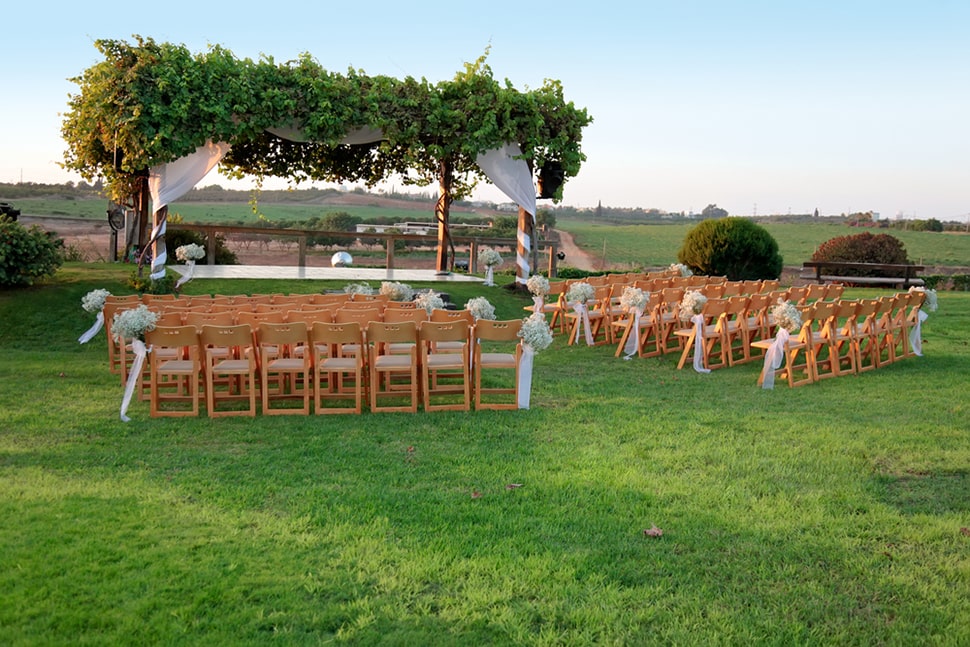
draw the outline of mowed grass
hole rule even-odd
[[[953,266],[970,266],[970,235],[963,233],[950,233],[920,232],[891,229],[878,229],[868,230],[839,224],[771,223],[759,222],[776,240],[786,266],[799,266],[810,259],[817,247],[831,238],[858,234],[867,231],[876,234],[889,234],[901,240],[905,246],[909,259],[918,264]],[[563,218],[557,220],[557,227],[570,232],[579,246],[600,261],[605,257],[607,264],[616,263],[651,267],[676,262],[676,256],[693,224],[612,225]]]
[[[0,560],[0,644],[199,644],[600,645],[682,644],[961,645],[970,640],[970,459],[967,407],[970,295],[941,292],[939,309],[924,325],[924,355],[872,372],[795,389],[757,389],[757,363],[703,374],[676,369],[676,357],[622,361],[607,347],[566,346],[560,338],[537,358],[530,411],[227,419],[150,419],[144,402],[134,402],[127,425],[117,418],[123,389],[107,368],[103,333],[83,347],[75,339],[92,323],[79,299],[95,287],[125,294],[123,266],[70,264],[47,286],[0,294]],[[307,292],[340,286],[323,282],[194,280],[187,293]],[[485,294],[503,317],[519,316],[528,298],[497,288],[449,284],[454,302]],[[654,524],[664,532],[658,539],[643,533]]]

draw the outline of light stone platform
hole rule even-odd
[[[433,270],[396,269],[390,270],[383,268],[277,266],[268,265],[195,265],[193,279],[300,279],[354,281],[438,282],[484,282],[483,278],[471,275],[450,273],[440,274]],[[180,264],[169,267],[183,275],[188,271],[185,265]]]

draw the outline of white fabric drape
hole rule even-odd
[[[704,367],[703,357],[704,353],[703,347],[704,345],[704,316],[701,314],[694,314],[691,318],[695,328],[693,367],[696,372],[703,373],[710,373],[711,369]]]
[[[129,422],[130,418],[126,415],[128,408],[136,387],[139,387],[142,377],[142,371],[148,350],[142,341],[138,339],[134,339],[131,343],[132,349],[135,355],[129,372],[120,412],[121,421]],[[123,339],[120,343],[125,343]]]
[[[640,349],[640,334],[641,318],[644,311],[642,307],[634,308],[634,317],[633,328],[625,343],[624,350],[625,355],[624,358],[628,360],[639,353]]]
[[[517,144],[507,143],[503,147],[478,155],[476,162],[489,180],[507,196],[531,215],[534,225],[536,212],[536,191],[528,165],[524,159],[515,159],[523,153]],[[518,269],[516,273],[518,282],[524,283],[531,272],[529,255],[520,250],[532,250],[531,237],[520,227],[517,232],[517,247],[516,262]]]
[[[773,389],[775,378],[775,373],[782,363],[785,357],[785,348],[790,337],[789,330],[782,328],[778,328],[775,338],[765,355],[763,371],[762,389]]]
[[[164,242],[164,237],[167,227],[167,218],[159,215],[160,210],[189,191],[212,170],[230,150],[229,144],[208,142],[193,153],[170,163],[155,166],[150,169],[149,182],[153,212],[153,229],[150,240],[159,241],[152,262],[151,279],[159,279],[164,276],[167,257]]]
[[[494,271],[493,266],[490,265],[486,267],[486,274],[485,279],[483,285],[488,286],[495,286],[494,279]]]
[[[914,355],[919,356],[923,356],[922,347],[921,324],[928,319],[928,314],[921,309],[917,311],[917,318],[915,323],[910,332],[909,343],[910,341],[910,347]]]
[[[193,260],[189,260],[185,262],[187,267],[186,273],[181,276],[175,285],[175,289],[179,288],[186,283],[190,281],[194,277],[195,261]]]
[[[104,324],[104,316],[103,309],[97,313],[95,322],[89,330],[84,333],[79,337],[78,342],[82,344],[86,343],[96,335],[100,331]]]
[[[590,323],[587,304],[579,302],[574,302],[571,305],[575,314],[578,316],[577,330],[573,343],[578,343],[581,331],[584,335],[587,347],[594,344]]]
[[[522,344],[522,352],[519,360],[518,383],[518,400],[517,404],[519,409],[530,409],[532,379],[535,351],[529,344]]]

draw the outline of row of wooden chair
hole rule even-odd
[[[470,409],[473,400],[476,409],[517,409],[521,344],[517,336],[522,320],[470,322],[464,318],[446,321],[356,322],[275,323],[212,325],[159,326],[147,333],[146,342],[151,349],[147,370],[147,387],[151,416],[198,416],[200,400],[204,395],[208,416],[256,415],[258,396],[263,415],[309,414],[312,406],[316,414],[360,413],[366,400],[372,412],[417,411],[420,402],[426,411]],[[242,400],[243,408],[227,403]],[[295,401],[297,406],[286,406],[286,401]]]

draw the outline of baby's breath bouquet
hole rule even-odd
[[[344,293],[348,294],[373,295],[374,293],[374,288],[365,283],[351,283],[344,286]]]
[[[680,304],[680,318],[685,321],[690,320],[693,315],[700,314],[707,301],[707,296],[696,290],[687,290]]]
[[[550,291],[550,284],[547,278],[540,274],[529,276],[526,285],[531,294],[535,296],[545,296]]]
[[[634,310],[643,310],[649,301],[648,295],[640,288],[633,286],[626,286],[620,298],[620,305],[626,311],[630,312]]]
[[[928,289],[921,287],[911,287],[908,292],[921,292],[925,294],[925,298],[921,309],[927,312],[935,312],[938,307],[937,291],[933,289]]]
[[[586,304],[595,294],[595,290],[593,286],[587,282],[577,282],[570,285],[566,294],[566,300],[570,303],[579,303]]]
[[[504,261],[498,251],[489,247],[483,247],[479,250],[478,257],[479,263],[487,267],[495,267],[501,264]]]
[[[425,292],[419,293],[414,299],[417,307],[425,309],[429,316],[434,309],[444,309],[444,303],[440,295],[432,290],[430,289]]]
[[[552,332],[544,316],[538,312],[524,319],[523,323],[518,335],[522,339],[522,343],[537,352],[548,348],[551,344],[553,339]]]
[[[159,315],[148,309],[146,305],[142,304],[134,308],[120,311],[115,314],[112,323],[112,333],[116,342],[120,343],[136,339],[144,342],[146,332],[154,329]]]
[[[205,257],[205,251],[203,247],[195,243],[191,243],[180,246],[176,249],[176,259],[182,262],[195,261]]]
[[[672,271],[677,272],[679,276],[684,277],[688,277],[693,275],[693,273],[685,264],[677,263],[672,263],[669,268]]]
[[[789,301],[779,299],[777,304],[771,309],[771,317],[773,321],[778,327],[786,330],[790,333],[794,332],[802,326],[801,314],[797,307]]]
[[[476,297],[469,300],[465,305],[465,309],[471,312],[475,319],[495,320],[496,316],[494,306],[484,297]]]
[[[388,296],[390,300],[404,302],[413,300],[414,295],[414,290],[408,285],[404,283],[389,281],[382,281],[379,294]]]
[[[96,320],[90,329],[83,334],[78,339],[79,343],[86,343],[96,335],[104,325],[104,317],[103,310],[107,297],[111,295],[110,291],[103,289],[97,289],[89,292],[81,299],[82,308],[87,312],[96,314]]]

